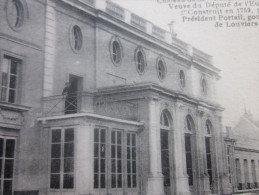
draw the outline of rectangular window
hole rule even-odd
[[[189,178],[188,181],[189,185],[193,185],[193,177],[192,158],[192,154],[191,139],[191,135],[189,134],[185,134],[185,149],[186,159],[186,163],[187,173]]]
[[[105,129],[95,128],[94,131],[94,188],[105,188],[106,186],[106,131]]]
[[[14,103],[16,102],[17,90],[18,71],[20,60],[16,59],[13,58],[5,55],[3,59],[2,67],[1,84],[1,101],[5,102]]]
[[[137,184],[136,179],[137,181],[136,174],[136,134],[134,133],[127,133],[127,184],[128,188],[136,188]]]
[[[114,188],[122,188],[122,132],[113,130],[111,133],[111,187]]]
[[[210,143],[211,145],[210,141],[211,143],[210,139],[211,139],[210,137],[206,137],[205,139],[206,151],[206,156],[207,166],[207,170],[209,177],[210,185],[212,185],[212,163],[211,152],[211,148]]]
[[[243,189],[242,188],[241,177],[240,160],[239,159],[235,159],[236,173],[236,181],[238,189],[239,190]]]
[[[58,129],[52,130],[51,147],[51,167],[50,184],[50,188],[55,189],[73,189],[74,187],[74,129],[72,128],[69,128],[65,129]]]
[[[256,181],[257,183],[256,172],[255,161],[253,160],[251,160],[251,165],[252,177],[253,181],[252,179],[253,183],[253,187],[256,188],[257,184]]]
[[[226,154],[227,158],[227,168],[229,180],[230,183],[232,183],[231,172],[232,172],[231,169],[232,153],[230,144],[229,146],[228,144],[226,148],[226,152],[227,156]]]
[[[169,137],[168,131],[165,130],[161,130],[160,134],[161,140],[161,158],[162,168],[162,172],[164,176],[164,186],[170,186],[170,171],[169,154],[169,148],[168,135]]]
[[[244,159],[244,174],[245,184],[245,188],[248,189],[249,176],[248,167],[248,163],[247,159]]]
[[[15,146],[15,141],[14,139],[10,139],[0,138],[0,184],[1,194],[6,195],[12,195],[13,181],[14,164]]]

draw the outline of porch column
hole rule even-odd
[[[149,159],[150,167],[148,181],[147,186],[147,190],[146,194],[149,195],[164,195],[163,177],[162,173],[161,162],[161,154],[160,133],[160,128],[159,130],[160,124],[160,109],[159,100],[154,98],[148,98],[148,112],[149,120],[148,118],[149,138]]]
[[[175,165],[176,185],[176,194],[179,195],[190,195],[191,193],[189,188],[187,171],[186,170],[186,162],[185,151],[184,130],[184,124],[185,116],[183,111],[183,107],[182,103],[178,102],[180,103],[176,103],[174,111],[174,118],[175,116],[174,123],[174,145],[175,151],[174,149],[175,159]]]

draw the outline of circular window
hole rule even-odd
[[[163,59],[159,59],[157,65],[157,70],[158,76],[161,81],[165,79],[166,71],[165,63],[161,60]]]
[[[202,92],[205,96],[207,93],[207,84],[205,79],[202,79],[201,86],[202,88]]]
[[[136,62],[137,70],[139,74],[143,74],[144,73],[146,64],[144,52],[142,50],[138,49],[137,48],[136,55]]]
[[[180,86],[183,88],[185,88],[186,83],[185,79],[185,75],[183,70],[180,70],[179,76]]]
[[[83,43],[82,36],[82,32],[79,26],[75,25],[76,26],[73,26],[71,34],[71,46],[74,51],[79,51],[82,47],[82,41]]]
[[[7,6],[6,12],[7,16],[8,24],[9,24],[11,28],[15,29],[19,29],[23,24],[24,20],[24,7],[21,1],[19,0],[10,0],[12,1],[8,1]]]

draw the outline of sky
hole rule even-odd
[[[259,121],[259,26],[242,28],[237,27],[231,28],[215,28],[213,24],[209,22],[201,23],[183,23],[179,13],[171,10],[167,4],[158,4],[156,0],[112,0],[116,3],[146,19],[168,31],[169,31],[168,25],[173,19],[175,22],[175,30],[178,38],[209,54],[213,56],[213,63],[217,68],[221,69],[221,78],[217,84],[217,91],[219,103],[225,108],[223,115],[223,125],[233,127],[244,113],[245,109],[252,114],[255,121]],[[259,25],[259,18],[256,20]]]

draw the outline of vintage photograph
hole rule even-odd
[[[0,195],[228,195],[237,194],[252,195],[259,194],[259,0],[0,0]]]

